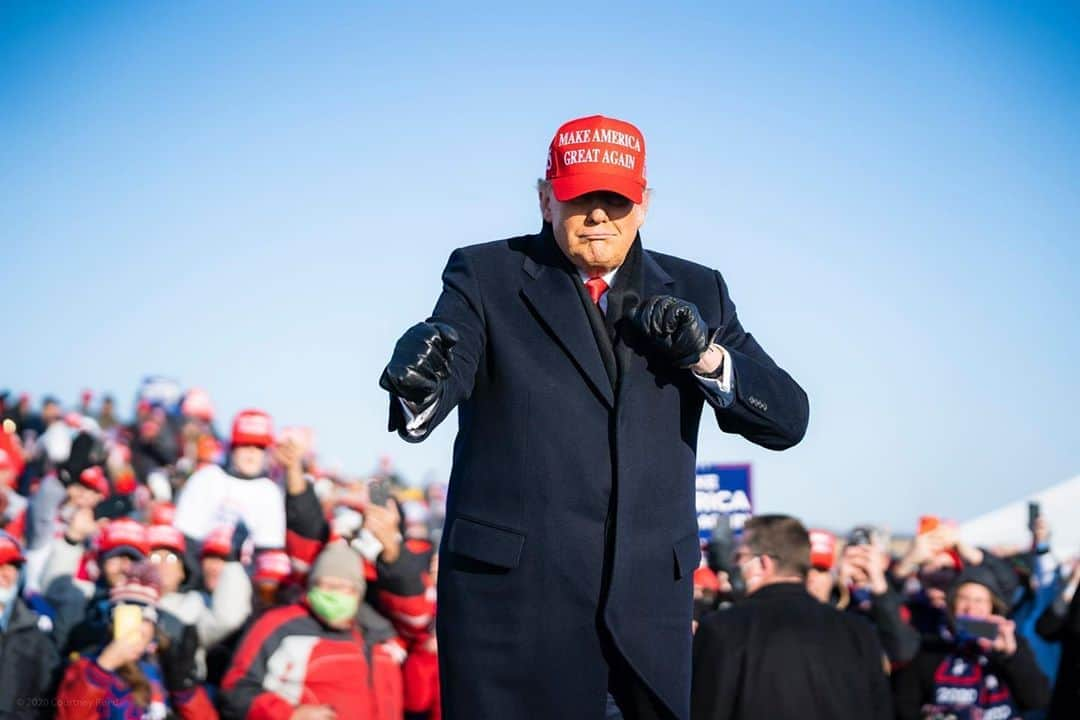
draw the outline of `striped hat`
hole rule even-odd
[[[122,581],[110,589],[109,599],[113,604],[126,603],[153,607],[157,605],[160,598],[161,588],[161,580],[158,571],[151,563],[143,561],[132,565]]]

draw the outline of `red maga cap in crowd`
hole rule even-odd
[[[26,560],[21,545],[16,538],[4,531],[0,530],[0,565],[13,564],[21,565]]]
[[[185,416],[209,422],[213,421],[214,409],[209,394],[204,390],[200,388],[193,388],[187,392],[181,407],[181,413]]]
[[[693,576],[693,585],[703,589],[718,592],[720,588],[719,580],[716,574],[709,568],[705,566],[701,566],[694,571]]]
[[[244,445],[253,445],[264,448],[273,444],[273,429],[270,416],[261,410],[253,409],[240,411],[235,417],[232,428],[231,443],[233,447]]]
[[[204,538],[201,549],[201,557],[213,556],[224,557],[229,557],[231,550],[232,528],[225,526],[220,526],[215,528]]]
[[[110,487],[108,482],[101,467],[96,465],[85,468],[79,475],[79,483],[84,486],[105,496],[110,495]]]
[[[283,550],[266,550],[257,555],[255,561],[255,570],[253,576],[254,581],[270,581],[280,583],[289,577],[292,572],[290,557]]]
[[[834,564],[836,545],[836,538],[834,534],[823,530],[809,530],[810,547],[810,556],[811,567],[821,570],[830,570]]]
[[[151,526],[160,525],[173,525],[175,514],[175,505],[167,502],[157,502],[151,507],[150,514],[150,522]]]
[[[557,130],[549,147],[546,175],[558,200],[564,202],[587,193],[597,191],[611,191],[628,198],[637,204],[641,203],[646,185],[644,139],[639,129],[627,122],[598,115],[568,121]]]
[[[147,539],[150,550],[162,549],[166,549],[182,556],[186,550],[186,542],[183,533],[178,529],[170,525],[153,525],[146,530]]]
[[[104,527],[99,538],[98,547],[100,553],[103,557],[114,554],[121,549],[131,549],[144,558],[149,552],[146,535],[146,528],[140,523],[129,518],[119,518],[108,523]]]

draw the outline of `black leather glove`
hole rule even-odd
[[[670,296],[652,296],[645,301],[635,316],[635,324],[638,330],[649,342],[656,353],[678,367],[687,367],[696,363],[709,346],[708,329],[696,306],[692,303]]]
[[[162,677],[165,687],[172,692],[181,692],[192,689],[197,685],[195,656],[199,643],[196,628],[192,625],[184,625],[179,632],[170,636],[167,648],[159,648],[158,659],[162,672]]]
[[[450,350],[458,341],[457,333],[448,325],[436,322],[421,322],[412,327],[398,340],[391,359],[380,378],[379,384],[383,388],[418,407],[426,405],[437,392],[442,381],[449,377]]]

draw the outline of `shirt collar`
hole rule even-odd
[[[620,268],[615,268],[615,269],[601,276],[609,289],[612,285],[615,277]],[[579,268],[576,268],[582,283],[584,283],[589,280],[593,276],[584,271]]]

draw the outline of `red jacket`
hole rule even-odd
[[[378,669],[383,664],[378,657],[369,663],[361,634],[354,628],[339,630],[327,627],[316,618],[305,604],[297,603],[267,611],[250,629],[241,642],[222,684],[222,708],[224,716],[257,720],[286,720],[299,705],[329,705],[334,709],[339,720],[381,720],[375,690],[382,682]]]

